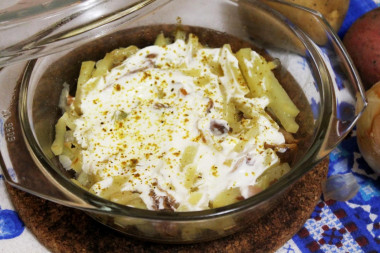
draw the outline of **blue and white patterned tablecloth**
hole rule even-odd
[[[276,252],[280,253],[313,252],[380,252],[380,176],[375,174],[365,162],[360,153],[357,146],[355,132],[353,132],[330,154],[329,176],[336,174],[353,173],[361,187],[357,195],[352,199],[346,202],[328,201],[321,199],[311,216],[299,232],[281,248]],[[18,253],[29,252],[38,253],[49,252],[46,248],[39,243],[18,217],[10,201],[5,188],[3,177],[0,173],[0,253]],[[342,37],[353,22],[359,17],[370,10],[380,6],[380,0],[351,0],[350,7],[339,34]]]
[[[356,196],[350,200],[345,202],[331,201],[325,201],[321,199],[310,217],[298,233],[279,250],[278,253],[313,252],[380,252],[380,176],[375,174],[366,163],[360,153],[356,141],[355,130],[330,154],[329,176],[337,174],[353,173],[360,186],[360,190]]]

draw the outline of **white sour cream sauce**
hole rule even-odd
[[[82,100],[81,109],[83,113],[75,122],[74,136],[82,149],[83,163],[83,172],[100,178],[99,182],[92,186],[92,190],[98,194],[111,185],[113,176],[122,175],[129,179],[120,187],[122,191],[138,192],[148,209],[153,209],[154,203],[150,194],[153,189],[155,196],[171,196],[181,206],[185,206],[187,210],[200,210],[207,209],[210,202],[225,189],[240,187],[243,198],[249,197],[249,186],[255,185],[256,179],[269,167],[279,163],[279,159],[273,150],[264,148],[264,143],[273,144],[284,144],[284,137],[278,130],[278,125],[271,120],[264,110],[269,101],[266,97],[249,99],[254,105],[253,109],[257,115],[257,120],[254,125],[258,132],[257,137],[249,140],[242,152],[235,152],[234,147],[239,141],[239,135],[233,136],[223,130],[211,129],[212,121],[228,127],[223,115],[223,95],[219,86],[228,91],[228,99],[243,98],[244,94],[236,90],[230,90],[234,82],[225,70],[224,77],[218,77],[202,59],[207,58],[220,62],[223,54],[234,64],[239,64],[234,56],[229,50],[204,48],[199,50],[195,56],[191,54],[191,48],[182,40],[178,40],[174,43],[164,47],[150,46],[142,49],[109,72],[105,77],[89,80],[94,86]],[[197,179],[191,187],[203,195],[195,205],[188,202],[190,191],[186,185],[186,168],[181,168],[181,157],[185,149],[189,144],[198,147],[193,163],[196,168]],[[199,85],[200,78],[208,77],[207,82]],[[197,70],[198,77],[192,75],[190,70]],[[161,200],[158,208],[164,208]]]

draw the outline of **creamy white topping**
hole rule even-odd
[[[201,48],[194,56],[192,48],[182,40],[163,47],[151,46],[142,49],[109,72],[106,76],[93,78],[88,81],[92,87],[82,99],[81,107],[82,115],[74,122],[76,126],[73,135],[82,150],[83,172],[99,180],[90,189],[99,195],[113,184],[115,176],[124,176],[119,190],[138,193],[148,209],[165,208],[165,196],[177,203],[171,207],[186,210],[201,210],[209,208],[209,204],[224,190],[239,187],[243,198],[249,197],[249,187],[256,184],[256,179],[268,168],[279,163],[279,159],[273,149],[265,149],[264,143],[276,145],[284,143],[284,136],[278,131],[279,127],[267,114],[264,110],[268,103],[268,98],[246,98],[248,88],[234,79],[228,64],[239,67],[235,57],[229,50]],[[252,138],[243,141],[244,133],[233,133],[225,118],[225,104],[239,101],[252,110],[253,119],[241,118],[242,126],[255,132]],[[190,164],[183,166],[185,161],[182,157],[186,149],[196,151]],[[222,76],[218,75],[211,62],[219,63],[222,68]],[[189,195],[195,192],[200,193],[197,201],[189,201]],[[243,143],[241,150],[236,148]]]

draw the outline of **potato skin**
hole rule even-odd
[[[317,11],[321,13],[329,23],[333,29],[337,32],[341,26],[344,19],[349,6],[350,0],[285,0],[285,1],[303,6]]]
[[[380,175],[380,82],[376,82],[366,93],[368,104],[366,108],[357,123],[357,129],[356,133],[358,146],[361,153],[367,163],[376,173]]]
[[[356,67],[363,82],[364,87],[367,90],[378,81],[380,81],[380,7],[365,14],[356,21],[354,23],[349,29],[344,37],[343,42]]]
[[[339,30],[344,19],[349,6],[350,0],[284,0],[284,1],[318,11],[323,15],[330,25],[335,32]],[[310,15],[306,12],[298,10],[294,8],[276,4],[276,3],[268,1],[264,1],[269,5],[276,9],[287,17],[300,28],[308,34],[312,39],[315,42],[319,45],[324,45],[328,40],[325,30],[314,16]]]

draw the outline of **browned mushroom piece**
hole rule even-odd
[[[290,144],[297,143],[300,141],[297,139],[295,139],[293,135],[285,130],[281,127],[280,126],[279,133],[280,131],[283,135],[285,139],[285,143]]]
[[[179,90],[182,95],[184,96],[188,95],[188,93],[186,89],[182,88],[179,89]]]
[[[149,195],[152,198],[153,202],[152,208],[155,210],[159,210],[160,208],[160,202],[162,202],[163,208],[160,210],[165,210],[174,211],[179,205],[180,204],[176,202],[173,196],[170,195],[170,194],[158,187],[160,190],[165,192],[167,194],[164,196],[159,196],[155,193],[153,189],[150,190]]]
[[[154,103],[153,106],[154,109],[156,109],[169,108],[170,107],[169,104],[165,103]]]
[[[210,113],[212,108],[214,107],[214,103],[212,99],[211,98],[207,98],[209,99],[207,106],[206,112],[209,113]]]
[[[298,149],[298,145],[295,143],[287,143],[276,145],[264,143],[264,148],[268,149],[269,148],[273,149],[275,151],[281,162],[288,162],[290,165],[292,161],[293,161]],[[285,151],[283,153],[281,149],[285,149]]]
[[[229,129],[228,123],[224,121],[220,120],[211,120],[210,123],[210,129],[212,133],[216,136],[219,136],[228,133]]]

